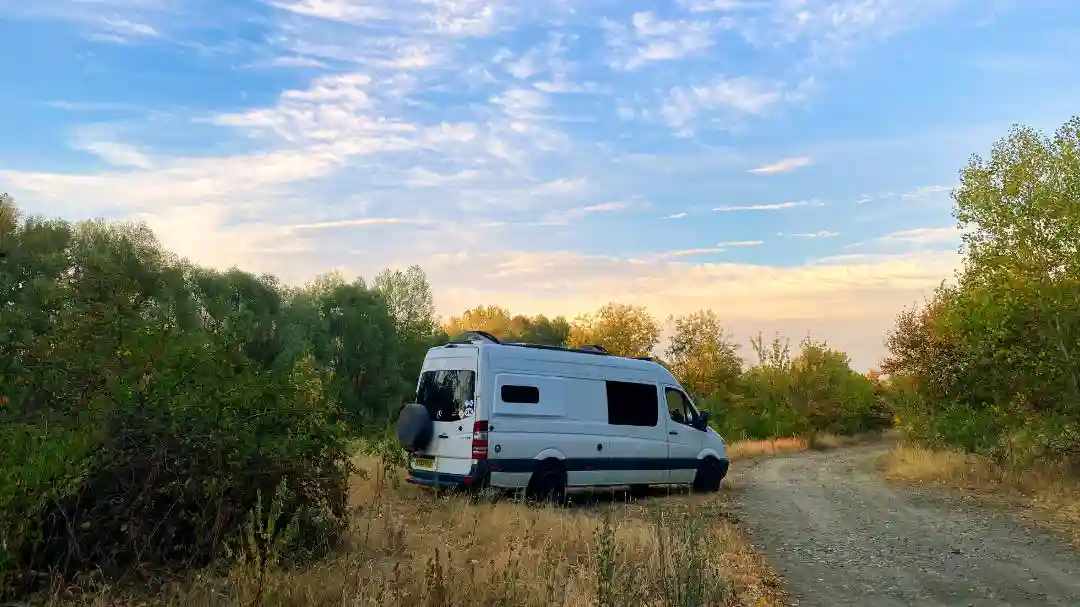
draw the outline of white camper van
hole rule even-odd
[[[708,415],[698,411],[674,377],[655,361],[610,355],[601,347],[566,348],[518,343],[503,343],[485,332],[469,331],[462,340],[430,349],[422,366],[414,403],[403,408],[398,418],[398,437],[410,455],[409,482],[432,486],[488,486],[505,489],[525,489],[530,497],[563,500],[567,488],[609,486],[690,485],[700,491],[716,491],[729,468],[724,441],[707,423]]]

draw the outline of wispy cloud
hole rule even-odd
[[[714,247],[710,248],[703,248],[678,250],[662,252],[649,257],[650,259],[657,260],[666,260],[679,259],[717,254],[726,251],[721,247]]]
[[[360,218],[296,225],[290,227],[294,230],[315,230],[338,229],[360,227],[368,227],[382,225],[413,223],[421,223],[417,220],[391,217],[371,217],[367,218]]]
[[[807,233],[787,233],[779,232],[777,236],[786,236],[809,239],[828,238],[839,236],[839,232],[823,230],[822,231]]]
[[[744,247],[757,246],[761,245],[765,242],[761,240],[748,240],[746,241],[731,241],[718,243],[717,247]]]
[[[683,218],[687,216],[687,213],[683,212],[678,212],[680,213],[676,213],[663,217],[663,219],[667,219],[671,220],[675,219],[679,219]]]
[[[877,241],[885,243],[900,243],[918,245],[929,245],[958,242],[962,232],[955,226],[936,228],[921,228],[898,231],[880,237]]]
[[[691,20],[667,20],[659,18],[651,11],[633,13],[629,27],[606,19],[603,24],[608,36],[608,44],[615,54],[609,64],[616,69],[633,70],[652,62],[682,59],[708,48],[714,44],[714,26],[707,21]]]
[[[610,213],[625,210],[629,207],[628,203],[620,201],[612,201],[608,202],[584,206],[554,213],[549,215],[546,222],[563,223],[584,217],[588,215],[600,213]]]
[[[660,114],[669,125],[678,128],[687,127],[700,113],[718,110],[723,110],[738,115],[760,116],[783,99],[784,94],[781,85],[775,82],[746,77],[725,78],[718,79],[707,85],[686,87],[676,86],[669,90],[659,110]]]
[[[906,199],[920,199],[935,194],[952,190],[952,186],[944,185],[931,185],[929,186],[923,186],[911,191],[901,194],[901,198]]]
[[[148,157],[134,147],[121,143],[106,141],[86,141],[74,145],[78,148],[93,153],[112,165],[126,167],[134,167],[142,169],[151,169],[155,165]]]
[[[748,172],[760,174],[770,174],[786,172],[809,165],[811,161],[810,157],[801,156],[797,157],[792,157],[783,159],[777,162],[748,170]]]
[[[773,211],[808,206],[821,206],[820,202],[805,200],[799,201],[789,201],[780,203],[751,205],[739,205],[715,207],[712,211],[723,212],[748,211]]]

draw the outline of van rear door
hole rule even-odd
[[[464,476],[470,473],[473,463],[472,444],[474,423],[482,412],[476,400],[478,349],[461,346],[452,356],[444,355],[442,351],[431,352],[425,362],[418,382],[415,401],[427,409],[434,426],[432,440],[422,453],[415,453],[409,465],[416,470],[434,472],[440,475]]]

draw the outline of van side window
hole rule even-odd
[[[659,405],[656,385],[632,382],[610,381],[606,382],[608,424],[616,425],[652,427],[657,425],[659,421]]]
[[[501,400],[506,403],[513,403],[534,404],[539,403],[539,388],[532,386],[510,385],[502,385],[500,392]]]
[[[696,412],[685,396],[682,392],[673,388],[665,388],[665,394],[668,408],[671,419],[679,423],[688,425],[692,425],[696,418]]]

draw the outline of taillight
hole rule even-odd
[[[488,421],[478,420],[474,422],[472,441],[472,458],[479,460],[486,460],[488,456]]]

